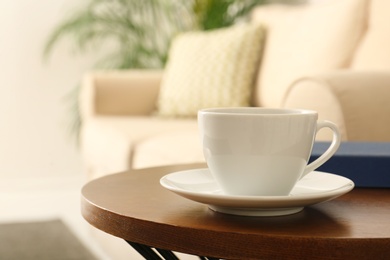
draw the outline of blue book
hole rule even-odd
[[[390,188],[390,142],[342,142],[339,149],[331,159],[326,162],[319,168],[316,170],[336,174],[349,178],[354,182],[356,187],[377,188]],[[315,142],[310,160],[311,161],[319,157],[329,146],[330,142]]]

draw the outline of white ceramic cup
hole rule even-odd
[[[317,122],[318,116],[317,112],[308,110],[255,108],[245,107],[247,108],[214,108],[199,110],[198,115],[198,122],[204,155],[210,171],[224,193],[229,195],[250,196],[285,196],[289,194],[298,180],[324,163],[335,153],[340,144],[340,136],[338,128],[334,123],[327,121]],[[333,139],[329,148],[316,160],[308,165],[308,163],[317,132],[324,127],[330,128],[333,132]]]

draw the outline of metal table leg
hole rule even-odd
[[[147,260],[164,260],[162,259],[169,260],[179,260],[179,259],[172,251],[160,249],[156,248],[155,250],[152,248],[148,246],[133,242],[125,240],[131,246],[140,254]],[[198,257],[202,260],[218,260],[218,258],[213,258],[200,256]],[[156,253],[157,250],[159,254]]]

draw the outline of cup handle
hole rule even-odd
[[[317,134],[319,130],[326,127],[331,129],[333,132],[333,137],[332,142],[328,149],[318,158],[314,161],[308,165],[306,167],[301,177],[301,178],[308,174],[308,173],[313,171],[319,167],[332,157],[339,147],[341,142],[341,138],[339,130],[336,124],[333,123],[329,121],[319,121],[321,122],[317,122],[317,126],[316,133]]]

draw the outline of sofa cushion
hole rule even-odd
[[[127,170],[134,167],[133,162],[133,157],[136,157],[137,151],[137,146],[148,140],[153,140],[155,136],[161,136],[168,133],[173,133],[179,131],[192,131],[197,130],[197,121],[193,119],[170,119],[147,116],[142,116],[138,117],[134,116],[130,117],[116,116],[100,116],[83,122],[83,130],[81,133],[81,142],[80,144],[86,168],[89,174],[89,179],[91,179],[108,174]],[[163,146],[162,154],[164,154],[165,149],[169,149],[169,146]],[[150,156],[151,162],[149,165],[153,164],[153,155]],[[148,154],[145,154],[144,160],[148,160]],[[147,166],[147,162],[142,164]]]
[[[331,0],[313,4],[295,6],[281,5],[272,5],[260,6],[254,10],[252,20],[264,24],[267,29],[267,36],[265,40],[265,47],[258,78],[258,85],[256,89],[255,104],[259,106],[278,107],[280,106],[287,88],[295,79],[313,73],[342,68],[349,66],[352,56],[365,28],[364,23],[366,12],[366,0]]]
[[[135,148],[133,159],[133,169],[165,165],[182,164],[202,162],[205,161],[202,150],[198,129],[194,128],[195,129],[177,130],[163,133],[155,135],[138,143]]]
[[[182,34],[175,38],[169,53],[169,58],[162,81],[160,94],[158,100],[158,114],[165,116],[196,116],[198,110],[207,107],[234,106],[249,106],[257,68],[262,49],[263,29],[261,25],[241,25],[233,27],[203,32],[190,32]]]
[[[372,0],[368,10],[369,13],[368,18],[368,29],[356,53],[355,58],[352,64],[352,69],[367,70],[390,70],[390,53],[389,49],[390,43],[390,21],[389,16],[390,4],[390,0]]]

